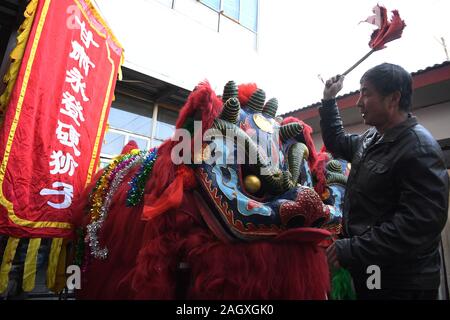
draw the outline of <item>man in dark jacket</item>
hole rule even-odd
[[[358,299],[436,299],[440,281],[440,257],[438,249],[441,232],[447,220],[449,188],[449,180],[442,152],[439,145],[428,131],[410,114],[412,90],[412,76],[399,66],[385,63],[368,70],[361,79],[360,97],[357,103],[365,123],[373,127],[361,135],[345,134],[335,99],[338,92],[342,89],[344,77],[337,76],[327,81],[322,105],[319,109],[323,139],[327,150],[335,156],[351,162],[352,167],[348,180],[343,213],[344,226],[343,238],[335,242],[327,251],[330,268],[344,267],[350,269]]]

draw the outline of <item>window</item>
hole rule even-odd
[[[134,140],[137,144],[139,149],[144,150],[159,146],[165,140],[171,137],[175,130],[175,124],[178,117],[178,111],[165,108],[161,106],[154,107],[151,103],[143,102],[141,100],[131,99],[125,96],[119,95],[111,107],[108,121],[109,127],[104,136],[100,159],[100,167],[102,168],[108,165],[114,157],[120,154],[123,148],[130,140]],[[155,131],[155,136],[152,137],[153,121],[153,108],[156,108],[157,119]]]
[[[153,106],[150,104],[146,104],[137,100],[126,99],[121,97],[116,100],[111,107],[108,121],[110,127],[150,137],[152,128],[152,120]]]
[[[257,30],[258,2],[258,0],[197,0],[214,10],[238,22],[238,23],[254,32],[258,31]]]
[[[163,108],[159,108],[158,110],[157,123],[156,132],[154,141],[153,145],[155,146],[160,143],[166,139],[170,138],[173,134],[175,130],[175,124],[178,117],[178,112],[168,109]]]
[[[107,129],[109,130],[105,133],[104,140],[102,148],[102,154],[105,154],[105,156],[109,156],[113,157],[119,154],[120,154],[121,151],[125,144],[125,137],[127,136],[120,132],[118,132],[113,129]]]
[[[110,111],[108,121],[109,127],[105,134],[101,151],[100,165],[103,167],[109,163],[111,159],[120,154],[123,148],[130,140],[134,140],[140,149],[145,150],[150,148],[151,135],[152,131],[152,125],[153,105],[139,100],[129,98],[125,96],[119,95],[112,105]]]

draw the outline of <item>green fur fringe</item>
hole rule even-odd
[[[353,288],[352,283],[352,279],[349,271],[343,268],[341,268],[332,270],[331,297],[332,300],[356,300],[356,295]]]

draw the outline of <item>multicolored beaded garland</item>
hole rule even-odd
[[[76,260],[81,265],[85,243],[89,245],[90,249],[90,255],[98,259],[105,259],[108,254],[108,248],[100,248],[98,237],[99,232],[103,224],[107,217],[111,201],[122,181],[132,168],[141,163],[141,166],[129,183],[130,185],[126,200],[127,206],[135,206],[139,204],[143,198],[145,185],[146,181],[152,170],[157,157],[157,149],[154,148],[148,151],[142,151],[134,150],[128,154],[122,155],[113,160],[111,164],[104,169],[103,173],[97,182],[89,198],[89,212],[91,217],[91,221],[87,228],[87,233],[83,241],[78,241],[77,255]],[[85,236],[81,234],[79,236]]]
[[[134,206],[138,205],[141,201],[143,197],[146,182],[151,172],[152,172],[153,166],[156,160],[157,154],[156,150],[154,148],[153,151],[150,151],[143,161],[141,166],[137,173],[132,179],[129,183],[130,187],[127,196],[127,200],[126,202],[127,206]]]

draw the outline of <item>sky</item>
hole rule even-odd
[[[296,0],[261,0],[261,4],[259,32],[261,33],[258,50],[266,70],[265,77],[258,85],[266,90],[269,96],[276,96],[280,102],[279,113],[283,113],[298,109],[319,101],[322,97],[323,85],[318,76],[319,73],[324,80],[343,72],[370,50],[368,43],[375,26],[367,23],[358,23],[373,14],[372,9],[377,3],[373,0],[345,0],[341,1],[329,0],[300,1]],[[359,80],[363,73],[370,68],[384,62],[399,64],[411,72],[444,62],[447,58],[443,47],[439,40],[444,37],[450,55],[450,0],[385,0],[378,3],[386,7],[391,18],[391,11],[396,9],[406,24],[402,37],[387,44],[387,48],[373,54],[347,76],[341,95],[359,89]]]
[[[232,79],[238,82],[257,82],[258,86],[266,91],[267,98],[276,97],[279,101],[279,114],[299,109],[320,101],[324,86],[318,75],[325,80],[343,72],[371,50],[368,45],[372,33],[377,27],[367,23],[359,23],[373,14],[372,9],[377,3],[386,7],[390,19],[392,10],[397,10],[406,24],[402,37],[387,44],[387,48],[376,52],[347,76],[341,94],[359,90],[359,81],[363,73],[370,68],[384,62],[399,64],[411,73],[443,62],[447,59],[443,45],[439,42],[441,37],[445,39],[450,55],[450,0],[340,0],[260,0],[258,34],[258,49],[254,60],[239,59],[232,55],[228,64],[217,64],[217,54],[203,55],[203,51],[212,53],[211,46],[229,46],[228,42],[218,43],[219,37],[211,37],[212,43],[206,42],[202,38],[212,31],[202,26],[202,34],[193,34],[200,30],[194,18],[183,13],[177,15],[179,23],[163,14],[158,18],[154,14],[150,20],[146,11],[157,8],[150,5],[154,1],[140,0],[139,5],[146,4],[146,10],[136,11],[134,6],[123,7],[123,0],[93,0],[101,6],[101,11],[125,48],[126,63],[130,61],[144,68],[140,71],[190,90],[201,80],[208,79],[215,91],[220,93],[226,81]],[[146,30],[144,41],[136,37],[135,29]],[[176,0],[176,7],[184,8],[183,4],[190,0]],[[253,49],[245,42],[242,52]],[[193,50],[184,50],[188,47],[200,48],[200,52]],[[180,24],[187,29],[180,33]],[[136,65],[126,65],[132,69]],[[190,23],[185,23],[188,16]],[[232,51],[239,54],[240,50]]]

